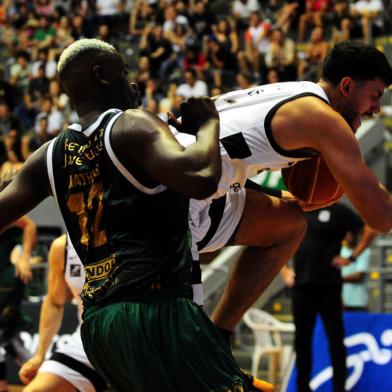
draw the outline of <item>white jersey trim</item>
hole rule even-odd
[[[154,195],[163,192],[167,187],[161,184],[154,188],[150,188],[146,187],[139,182],[124,166],[119,160],[115,154],[110,143],[110,136],[114,123],[120,116],[123,112],[120,112],[111,119],[106,127],[105,131],[104,140],[104,144],[107,152],[112,162],[122,175],[134,186],[140,191],[150,195]]]
[[[51,141],[50,142],[48,147],[46,156],[47,162],[47,168],[49,180],[52,191],[53,197],[55,198],[56,202],[58,202],[56,190],[55,185],[54,175],[53,166],[53,151],[54,145],[56,138]]]

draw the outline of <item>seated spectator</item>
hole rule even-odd
[[[61,111],[58,110],[53,104],[51,97],[46,97],[42,99],[40,109],[40,113],[36,117],[35,124],[34,128],[37,133],[39,130],[39,122],[42,117],[47,117],[48,121],[48,126],[47,131],[52,137],[56,136],[62,130],[65,119]]]
[[[283,81],[296,80],[296,47],[294,42],[290,39],[286,37],[281,29],[274,29],[269,35],[269,43],[265,58],[265,63],[268,69],[273,68],[278,70]]]
[[[52,137],[48,132],[48,116],[41,116],[38,122],[38,128],[36,131],[32,131],[26,134],[22,139],[22,148],[21,148],[23,159],[25,160],[36,150],[52,138]]]
[[[235,28],[232,28],[232,26],[227,18],[221,18],[216,25],[212,27],[213,32],[211,37],[215,37],[220,44],[222,48],[225,48],[235,54],[238,52],[239,46],[239,38]]]
[[[53,1],[51,0],[34,0],[34,8],[37,15],[42,16],[49,17],[53,15],[54,13],[54,8]]]
[[[45,65],[41,64],[38,69],[38,74],[29,81],[28,92],[33,102],[37,102],[38,101],[43,97],[48,94],[50,81],[46,76],[45,71]]]
[[[112,45],[116,45],[118,41],[113,35],[112,32],[111,27],[107,24],[101,24],[98,26],[98,30],[96,38],[103,41],[107,42]]]
[[[14,136],[9,134],[4,140],[5,156],[5,161],[2,162],[0,169],[0,182],[2,183],[11,181],[16,175],[23,165],[23,159],[21,151],[21,140],[19,135]]]
[[[337,0],[333,5],[331,24],[332,22],[332,39],[331,39],[334,44],[338,42],[350,39],[350,31],[352,23],[351,19],[350,10],[350,4],[348,0]]]
[[[184,83],[182,83],[177,87],[176,94],[185,98],[186,99],[193,97],[208,96],[208,88],[206,82],[197,78],[197,71],[193,68],[189,68],[184,71]]]
[[[14,112],[15,116],[17,117],[20,122],[21,128],[22,133],[24,134],[32,129],[34,129],[35,119],[39,111],[37,107],[32,101],[30,95],[27,93],[25,93],[21,102],[15,107]]]
[[[278,69],[274,68],[270,68],[267,73],[266,78],[266,84],[270,84],[277,83],[282,81],[281,75]]]
[[[54,107],[65,114],[69,113],[71,109],[70,108],[69,99],[67,95],[63,92],[60,83],[56,80],[52,80],[49,85],[49,95],[52,100]]]
[[[139,58],[136,72],[133,77],[139,88],[142,97],[143,96],[145,95],[145,90],[147,81],[153,76],[151,76],[150,63],[149,58],[146,56],[140,56]]]
[[[217,86],[229,88],[233,88],[235,83],[235,76],[238,71],[238,64],[236,56],[213,35],[208,41],[208,47],[207,58],[209,65],[209,70],[212,74],[214,85]]]
[[[129,24],[129,33],[131,37],[136,36],[141,36],[144,30],[148,23],[155,22],[156,20],[156,16],[155,11],[151,4],[147,1],[140,0],[136,0],[134,6],[131,11],[130,15]]]
[[[30,57],[28,53],[24,51],[21,51],[17,53],[16,59],[16,63],[11,66],[10,71],[10,81],[12,85],[16,88],[16,98],[19,99],[22,97],[24,92],[27,91],[30,77],[31,77],[31,67],[29,63]]]
[[[196,71],[199,79],[204,79],[204,73],[207,68],[207,62],[206,58],[199,45],[195,43],[188,44],[186,45],[183,63],[183,68],[184,70],[192,68]]]
[[[32,76],[34,77],[38,76],[38,71],[40,66],[43,65],[45,68],[45,76],[49,79],[53,79],[56,75],[56,61],[54,61],[53,56],[49,58],[48,53],[48,49],[43,48],[38,50],[38,54],[36,59],[32,64],[31,70],[32,72]]]
[[[71,34],[74,40],[77,40],[90,37],[88,30],[87,23],[86,25],[85,18],[81,15],[76,15],[72,18],[71,25]]]
[[[169,63],[171,54],[173,53],[171,42],[163,36],[163,30],[161,25],[151,22],[144,28],[142,36],[140,42],[140,55],[149,57],[151,65],[151,71],[154,77],[157,77],[162,74],[166,74],[165,66]]]
[[[147,108],[148,106],[148,102],[149,100],[153,100],[157,102],[164,98],[164,94],[162,92],[160,88],[159,80],[151,78],[147,80],[145,90],[144,96],[142,102],[142,106]],[[155,105],[151,104],[151,108]]]
[[[0,140],[4,141],[6,137],[10,136],[11,137],[15,137],[21,133],[21,125],[19,119],[10,112],[8,105],[4,102],[0,102]]]
[[[190,20],[189,22],[192,27],[192,29],[197,38],[199,42],[202,42],[203,37],[211,34],[212,30],[212,26],[215,22],[215,15],[210,11],[209,7],[208,2],[201,0],[195,0],[193,5],[190,9],[190,14],[189,12]]]
[[[238,56],[242,73],[243,72],[251,72],[256,78],[260,77],[261,68],[268,45],[268,34],[272,25],[267,20],[263,20],[259,12],[252,12],[249,19],[249,26],[245,33],[245,51],[239,52]]]
[[[305,38],[306,29],[309,22],[314,26],[323,27],[323,23],[325,15],[330,9],[332,4],[332,0],[306,0],[306,9],[304,13],[300,16],[298,32],[298,41],[303,42]]]
[[[283,3],[279,9],[276,14],[276,21],[274,25],[275,27],[279,28],[286,34],[288,33],[290,28],[294,23],[297,18],[299,13],[303,13],[301,11],[300,1],[292,0],[288,0]]]
[[[311,39],[309,44],[307,45],[305,53],[303,58],[299,61],[298,66],[297,74],[298,80],[307,80],[317,82],[320,78],[321,74],[321,70],[322,64],[327,55],[329,51],[329,43],[324,39],[323,34],[323,29],[320,27],[315,27],[311,34]]]
[[[63,49],[71,44],[74,40],[71,29],[70,22],[69,18],[66,16],[62,16],[57,24],[56,29],[55,37],[54,40],[54,44],[56,48],[56,52],[61,53]]]
[[[261,12],[260,6],[257,0],[234,0],[232,7],[232,15],[236,21],[238,29],[243,30],[247,29],[249,26],[249,20],[251,13],[256,12]]]
[[[52,46],[56,32],[55,28],[52,26],[50,18],[47,16],[41,15],[38,20],[38,26],[35,30],[33,36],[33,41],[36,45],[36,49],[46,48],[50,48]]]
[[[241,72],[237,74],[236,79],[236,85],[237,83],[236,89],[244,90],[253,87],[257,85],[253,82],[253,80],[252,75]]]
[[[360,25],[362,29],[362,37],[366,43],[370,44],[372,40],[372,35],[373,29],[378,33],[382,32],[383,24],[383,16],[384,6],[382,0],[358,0],[351,5],[351,14],[354,19],[354,25]]]
[[[0,100],[1,102],[5,102],[10,109],[11,110],[14,108],[15,102],[16,93],[14,87],[6,80],[5,79],[5,73],[4,69],[1,65],[0,68]]]

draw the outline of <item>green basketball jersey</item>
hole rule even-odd
[[[49,144],[47,156],[48,171],[53,193],[59,206],[72,242],[85,268],[86,280],[82,293],[85,304],[114,299],[135,298],[156,289],[178,289],[190,291],[190,270],[191,266],[190,245],[190,236],[188,226],[188,198],[167,188],[151,179],[143,181],[144,185],[129,172],[119,161],[111,147],[110,139],[112,126],[122,114],[121,110],[111,109],[101,114],[95,122],[84,130],[79,124],[72,124]]]

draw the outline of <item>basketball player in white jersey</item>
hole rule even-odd
[[[67,235],[62,235],[53,241],[49,253],[49,268],[48,293],[42,305],[39,328],[39,341],[36,354],[22,366],[19,372],[20,379],[27,385],[24,389],[25,392],[74,392],[79,391],[88,392],[103,391],[106,387],[104,380],[97,374],[88,360],[84,351],[80,335],[80,324],[76,329],[66,347],[55,351],[49,359],[45,359],[54,337],[61,325],[64,305],[66,301],[72,298],[76,301],[79,319],[81,322],[82,305],[80,295],[85,279],[84,269]]]
[[[200,253],[216,251],[226,245],[248,245],[247,249],[233,269],[224,293],[212,316],[213,322],[223,330],[232,331],[244,313],[256,300],[299,246],[306,227],[304,216],[292,200],[283,200],[266,195],[255,189],[246,189],[247,178],[265,170],[278,170],[291,165],[299,160],[319,154],[323,156],[334,176],[364,220],[376,230],[384,232],[389,230],[392,216],[391,200],[389,196],[363,161],[354,133],[360,125],[362,116],[370,116],[380,111],[380,100],[385,88],[392,83],[392,69],[385,56],[375,48],[361,43],[344,42],[334,46],[325,63],[323,79],[319,83],[301,82],[280,83],[231,92],[217,97],[215,102],[220,118],[220,138],[222,162],[222,175],[218,190],[213,196],[203,201],[191,200],[190,213],[190,225],[195,246]],[[175,137],[185,146],[192,139],[187,135],[180,134]],[[192,120],[188,113],[186,127],[198,121],[196,111]],[[196,290],[195,298],[198,303],[202,302],[200,290]],[[171,117],[171,122],[181,131],[181,126]],[[305,210],[315,208],[311,206],[303,206]]]

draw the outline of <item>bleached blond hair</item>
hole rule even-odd
[[[117,51],[114,47],[106,42],[96,39],[80,39],[68,46],[62,53],[59,59],[57,66],[57,72],[60,74],[63,69],[68,64],[80,54],[89,50],[94,50],[113,55],[112,54]]]

